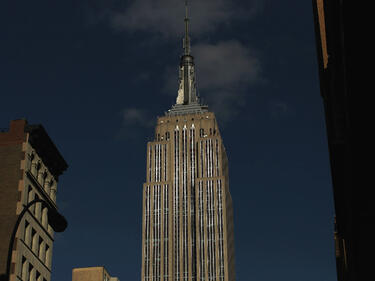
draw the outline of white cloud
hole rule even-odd
[[[183,19],[185,10],[183,0],[135,0],[127,8],[122,11],[112,11],[110,19],[111,25],[116,29],[130,31],[146,31],[155,32],[167,36],[181,36],[184,31],[183,25],[184,25]],[[196,0],[194,1],[189,1],[189,16],[191,19],[191,25],[192,35],[197,36],[215,30],[221,24],[228,24],[232,21],[251,17],[257,10],[261,1],[257,0],[253,0],[250,8],[239,7],[233,0]]]
[[[130,108],[126,108],[121,112],[122,118],[123,123],[121,129],[116,133],[115,139],[137,140],[140,138],[142,138],[146,131],[144,130],[151,128],[155,125],[155,117],[151,115],[149,111],[142,109],[131,107]]]
[[[251,84],[261,80],[261,65],[258,56],[252,49],[248,48],[238,41],[232,40],[230,41],[220,42],[216,44],[198,44],[192,47],[193,54],[195,58],[197,77],[197,86],[202,98],[206,101],[209,106],[223,121],[227,121],[237,113],[245,104],[247,89]],[[173,95],[177,94],[177,67],[168,67],[165,73],[165,91]]]
[[[133,126],[148,127],[152,127],[153,125],[153,119],[149,119],[149,114],[146,110],[135,108],[127,108],[123,110],[123,122],[125,126]]]
[[[228,88],[238,87],[242,84],[247,84],[253,82],[259,78],[260,65],[258,59],[253,52],[238,41],[232,40],[233,41],[220,42],[216,44],[198,44],[193,48],[199,75],[199,84],[201,89],[208,89],[210,90]]]

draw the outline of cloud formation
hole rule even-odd
[[[123,119],[124,125],[137,125],[143,127],[152,127],[154,122],[150,122],[149,114],[146,110],[134,108],[127,108],[123,110]]]
[[[184,24],[183,19],[185,10],[183,0],[135,0],[122,11],[112,11],[110,18],[110,22],[112,27],[118,30],[133,31],[148,31],[157,33],[168,37],[172,36],[174,37],[183,35],[184,30],[183,26]],[[251,1],[251,7],[246,9],[235,4],[234,0],[210,0],[196,1],[189,1],[189,16],[191,19],[191,27],[192,33],[196,36],[215,30],[220,24],[228,24],[232,21],[251,17],[256,11],[259,6],[259,1],[255,0]]]
[[[192,48],[196,63],[197,81],[197,87],[203,99],[215,112],[223,121],[229,120],[245,103],[246,93],[248,86],[260,80],[261,78],[261,64],[255,52],[245,46],[241,42],[234,40],[229,41],[225,41],[214,44],[204,43],[195,45]],[[177,88],[177,67],[169,67],[164,75],[165,79],[165,91],[176,96]]]
[[[151,116],[150,112],[146,110],[133,107],[129,108],[125,108],[121,113],[122,117],[122,122],[123,122],[121,130],[117,133],[116,138],[118,139],[137,140],[144,133],[143,128],[152,128],[155,124],[155,117]]]
[[[199,43],[192,46],[192,52],[195,58],[197,74],[197,85],[203,99],[222,121],[227,121],[234,117],[245,104],[247,88],[261,78],[261,66],[259,58],[252,49],[244,45],[238,40]],[[109,20],[112,27],[116,30],[130,32],[150,32],[160,36],[176,38],[181,38],[183,34],[184,0],[136,0],[129,3],[122,9],[113,9],[109,14]],[[263,0],[251,0],[247,2],[246,7],[239,6],[240,1],[228,0],[206,0],[202,1],[192,0],[189,4],[189,16],[191,20],[191,32],[198,42],[203,35],[212,34],[224,25],[228,26],[235,21],[246,20],[250,18],[262,8]],[[164,74],[165,80],[164,90],[173,96],[177,96],[178,80],[178,65],[166,67]],[[141,113],[129,110],[123,113],[129,116],[123,119],[125,123],[136,122],[145,127],[146,122]]]

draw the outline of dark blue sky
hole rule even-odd
[[[60,179],[57,198],[59,207],[69,221],[69,227],[63,234],[55,234],[52,281],[71,281],[71,268],[102,265],[123,281],[140,280],[141,262],[141,247],[142,185],[145,179],[146,155],[146,142],[152,138],[154,122],[174,103],[177,95],[177,68],[182,50],[183,16],[183,1],[167,0],[107,1],[103,0],[25,1],[7,1],[0,2],[0,127],[7,127],[11,119],[27,118],[30,124],[42,123],[70,166]],[[234,207],[237,280],[279,281],[336,281],[333,235],[333,202],[322,100],[320,96],[311,1],[289,1],[264,0],[248,1],[210,0],[197,2],[191,4],[192,52],[196,59],[197,79],[201,96],[216,114],[229,158],[230,186]]]

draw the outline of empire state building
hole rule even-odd
[[[183,42],[184,53],[181,57],[179,73],[179,86],[176,104],[162,116],[158,118],[155,133],[155,139],[147,144],[147,174],[143,189],[142,255],[142,281],[235,281],[234,254],[233,213],[231,196],[229,191],[228,164],[226,153],[214,113],[209,111],[207,106],[201,105],[196,90],[194,59],[190,52],[190,40],[188,35],[189,21],[186,7],[185,26],[185,36]]]

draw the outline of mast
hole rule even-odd
[[[183,52],[180,59],[179,78],[179,84],[178,93],[175,105],[172,105],[172,107],[166,114],[170,116],[186,114],[192,114],[206,112],[208,111],[208,107],[205,105],[201,105],[199,100],[199,96],[197,96],[195,73],[195,69],[194,58],[191,54],[190,40],[189,33],[189,27],[190,22],[188,12],[188,5],[187,0],[185,0],[185,10],[184,25],[185,33],[183,39]]]
[[[187,0],[185,0],[185,16],[184,20],[185,28],[185,34],[183,40],[183,54],[181,58],[180,65],[180,69],[179,86],[178,95],[176,103],[186,105],[199,101],[196,95],[195,80],[194,59],[190,52],[189,22],[188,11],[188,5]]]
[[[189,24],[188,11],[187,0],[185,0],[185,20],[184,18],[185,26],[185,37],[183,41],[184,55],[190,55],[190,46],[189,29]]]

